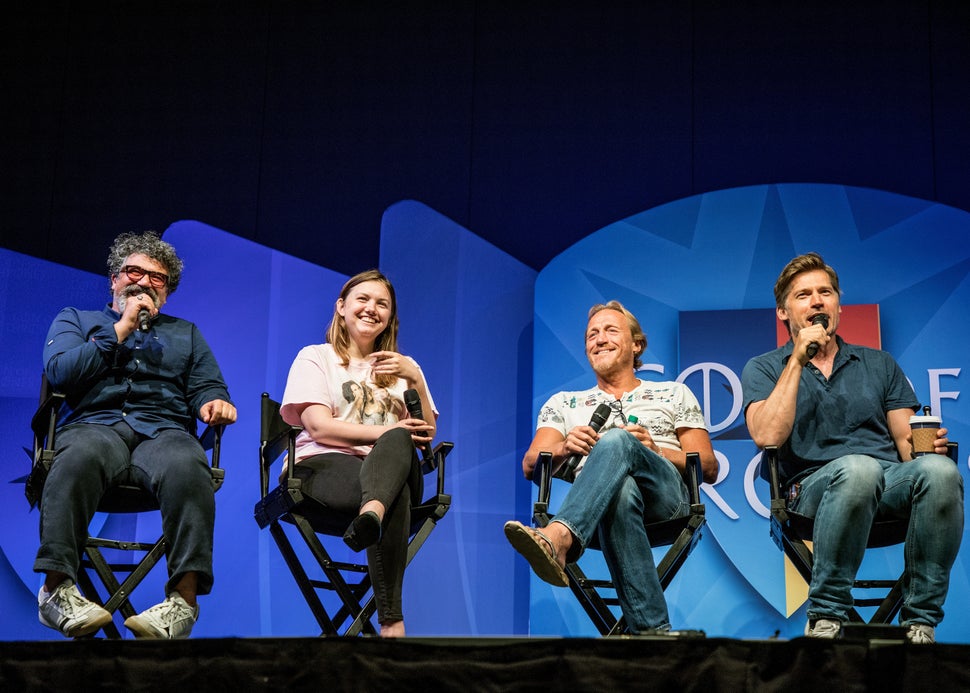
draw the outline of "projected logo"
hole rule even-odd
[[[704,487],[709,528],[706,536],[716,542],[745,581],[780,614],[791,615],[804,600],[804,583],[786,585],[784,558],[769,536],[766,486],[757,475],[758,451],[749,438],[741,410],[740,374],[748,358],[775,348],[779,339],[772,290],[779,271],[796,254],[816,250],[840,273],[844,304],[869,304],[868,337],[847,333],[847,340],[865,344],[882,332],[882,347],[896,356],[921,401],[942,414],[953,439],[967,439],[970,410],[959,398],[967,328],[964,316],[970,301],[970,214],[940,205],[872,190],[838,186],[793,184],[748,187],[700,195],[656,208],[605,227],[561,254],[540,273],[536,289],[536,340],[535,407],[554,391],[587,387],[594,381],[582,349],[587,307],[611,299],[619,299],[639,317],[649,339],[641,378],[685,381],[702,403],[721,468],[717,483]],[[916,261],[909,249],[917,238],[931,238],[947,251],[935,262]],[[727,616],[741,604],[751,609],[751,597],[739,593],[737,602],[712,605]],[[710,575],[711,585],[723,576]]]

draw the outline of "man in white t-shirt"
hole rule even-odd
[[[689,509],[688,493],[682,477],[687,451],[700,453],[705,481],[713,482],[717,475],[717,463],[699,404],[686,385],[674,382],[653,383],[639,380],[636,375],[647,340],[636,318],[617,301],[591,307],[586,332],[586,354],[596,376],[596,387],[582,391],[557,393],[540,409],[536,434],[522,462],[525,476],[531,480],[540,451],[552,452],[554,470],[577,459],[575,482],[549,526],[535,529],[512,520],[504,525],[507,538],[527,560],[540,578],[557,586],[568,586],[564,564],[577,561],[596,533],[617,591],[619,602],[631,633],[640,634],[670,631],[669,617],[644,524],[686,514]],[[588,424],[597,406],[607,403],[612,413],[598,432]]]

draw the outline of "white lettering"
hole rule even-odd
[[[937,415],[943,417],[941,401],[944,398],[956,400],[959,395],[959,391],[940,391],[940,377],[945,376],[957,377],[960,373],[961,368],[947,368],[943,369],[927,369],[929,383],[931,411]]]
[[[698,371],[702,372],[702,391],[700,397],[700,402],[708,429],[712,434],[725,429],[732,425],[741,411],[742,401],[742,389],[740,379],[731,369],[721,364],[713,362],[702,362],[690,367],[681,373],[676,382],[684,383],[689,376]],[[711,398],[711,376],[714,372],[719,373],[727,380],[732,396],[732,404],[730,412],[721,422],[715,424],[711,420],[710,404]]]

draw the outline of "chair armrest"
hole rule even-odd
[[[782,487],[779,465],[779,455],[777,446],[767,446],[763,449],[761,465],[768,465],[768,477],[771,501],[784,501],[785,497],[785,493]]]
[[[696,452],[686,452],[684,476],[687,484],[690,502],[692,505],[701,503],[700,494],[700,485],[703,478],[703,473],[700,454]]]
[[[57,422],[58,414],[66,399],[65,394],[53,392],[47,395],[43,400],[34,414],[31,420],[31,428],[37,441],[49,440],[52,436]]]
[[[552,469],[552,452],[544,451],[539,453],[533,473],[533,481],[539,486],[539,491],[537,502],[547,507],[551,494],[551,485],[553,476]]]

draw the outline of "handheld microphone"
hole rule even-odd
[[[404,401],[410,418],[419,419],[424,419],[420,397],[415,389],[407,389],[404,393]],[[427,459],[432,455],[430,444],[422,445],[421,449]]]
[[[142,332],[147,332],[150,328],[150,323],[151,317],[150,313],[148,309],[143,308],[139,310],[137,318],[138,318],[139,328]]]
[[[589,425],[597,434],[612,413],[611,407],[605,403],[601,403],[592,414]],[[570,476],[573,474],[582,456],[583,455],[575,454],[567,458],[564,463],[563,468],[565,473]]]
[[[816,325],[820,324],[827,329],[829,322],[828,316],[824,314],[820,314],[813,317],[810,324]],[[813,358],[818,351],[820,345],[816,342],[811,342],[807,347],[806,352],[809,359]]]

